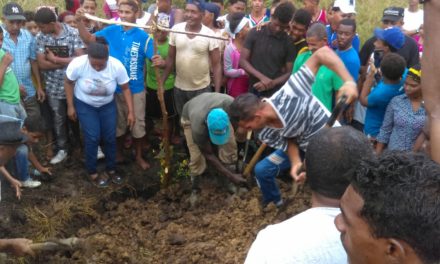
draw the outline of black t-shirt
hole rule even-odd
[[[250,62],[253,67],[269,78],[274,79],[284,74],[283,70],[288,62],[293,63],[297,52],[296,51],[293,39],[285,33],[274,35],[270,30],[268,25],[264,26],[258,31],[254,28],[250,30],[246,38],[244,46],[246,48],[250,51]],[[260,81],[253,76],[250,76],[250,83],[251,87],[256,83]],[[271,95],[283,85],[278,85],[271,90]]]
[[[405,59],[408,68],[413,66],[419,63],[420,59],[419,58],[419,52],[418,47],[416,41],[412,38],[405,35],[405,41],[404,46],[399,50],[395,52],[401,56]],[[377,37],[373,36],[365,42],[360,52],[360,58],[362,66],[367,66],[369,59],[374,51],[375,47],[374,48],[374,43]]]

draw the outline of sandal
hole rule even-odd
[[[114,170],[112,171],[108,171],[107,174],[113,183],[119,185],[123,183],[124,180],[125,179]]]
[[[89,176],[91,181],[95,186],[99,188],[103,188],[108,187],[108,184],[109,182],[107,177],[103,177],[96,173],[94,174],[90,174]]]

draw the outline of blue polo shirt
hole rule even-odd
[[[352,47],[348,49],[343,51],[337,50],[336,51],[337,54],[343,62],[345,66],[350,73],[354,80],[357,82],[357,81],[359,77],[360,65],[360,59],[358,54],[355,49]]]
[[[122,62],[127,71],[130,80],[129,85],[131,92],[134,94],[144,91],[144,68],[146,59],[151,59],[154,53],[153,40],[149,40],[148,34],[144,31],[138,28],[132,28],[124,32],[123,26],[117,25],[111,25],[95,33],[95,36],[104,37],[109,44],[109,54]],[[122,93],[119,85],[115,93]]]
[[[385,115],[386,109],[391,99],[398,95],[403,94],[403,87],[407,73],[407,69],[402,77],[401,81],[396,84],[385,84],[382,79],[372,90],[368,96],[368,104],[365,119],[364,129],[364,133],[373,137],[376,137],[379,133]]]

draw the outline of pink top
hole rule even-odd
[[[224,76],[228,77],[227,86],[227,93],[233,97],[236,97],[241,94],[248,92],[249,82],[249,78],[244,69],[239,67],[240,53],[239,51],[232,41],[231,39],[229,43],[226,47],[224,53]]]
[[[328,23],[326,16],[326,10],[324,9],[323,8],[320,12],[320,13],[315,22],[320,22],[325,25],[329,24]]]
[[[106,1],[105,2],[103,6],[103,10],[105,14],[108,18],[115,18],[115,19],[119,17],[118,12],[118,8],[116,2],[117,1]],[[108,2],[109,2],[111,3],[109,4]]]

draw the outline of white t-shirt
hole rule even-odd
[[[199,36],[197,36],[191,39],[185,34],[170,33],[169,44],[172,46],[176,47],[176,73],[175,86],[186,91],[192,91],[206,88],[210,83],[210,73],[209,52],[219,47],[218,40]],[[214,36],[215,34],[212,30],[203,25],[199,33]],[[173,26],[172,30],[185,31],[186,21]]]
[[[109,103],[113,100],[114,95],[117,85],[121,85],[129,82],[129,78],[126,69],[120,61],[110,56],[108,60],[106,68],[98,72],[89,64],[88,55],[82,55],[72,60],[66,70],[66,75],[69,80],[76,82],[74,90],[74,96],[81,101],[94,107],[99,107]]]
[[[404,12],[404,20],[403,29],[408,31],[415,30],[419,29],[422,24],[423,24],[424,12],[422,9],[420,9],[416,12],[410,12],[407,7]]]
[[[347,264],[347,258],[340,239],[340,233],[336,228],[334,224],[334,219],[340,212],[339,208],[316,207],[307,210],[285,221],[275,225],[270,225],[259,232],[248,253],[245,264],[267,264],[271,263],[282,264],[292,263],[299,264]]]

